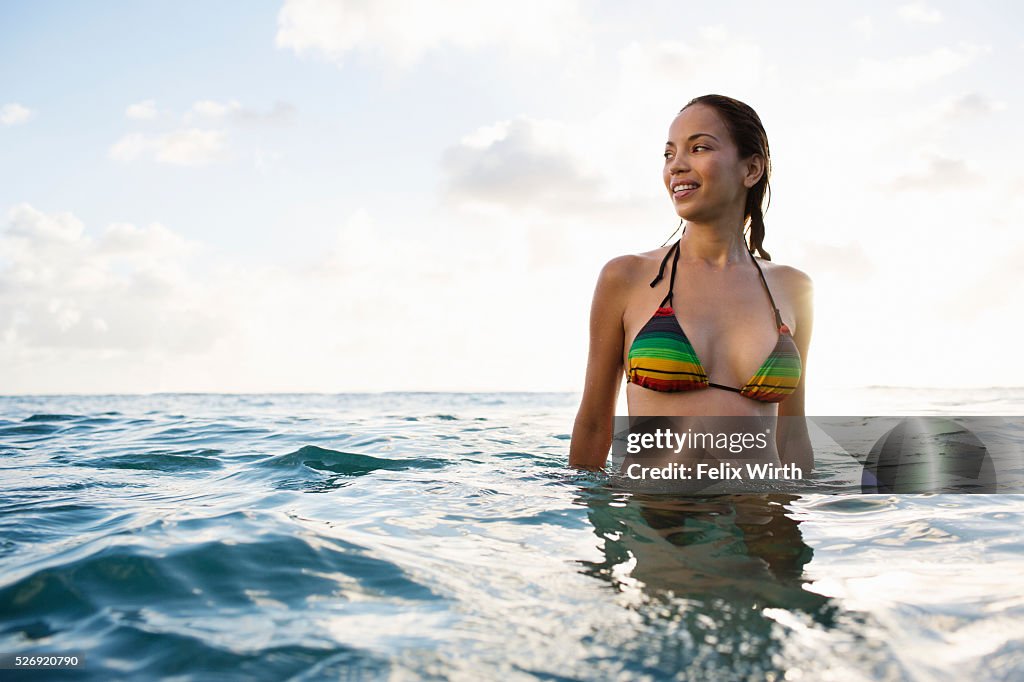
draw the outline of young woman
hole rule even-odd
[[[668,247],[612,259],[601,270],[593,298],[590,321],[590,347],[584,390],[570,445],[569,466],[590,469],[603,469],[612,440],[614,411],[624,372],[629,415],[803,417],[806,363],[812,328],[812,284],[808,275],[792,267],[773,263],[762,245],[765,235],[762,206],[769,185],[770,157],[766,134],[757,113],[748,105],[726,96],[706,95],[690,101],[672,121],[665,147],[663,181],[684,227],[679,239]],[[781,419],[768,456],[810,472],[814,461],[804,419]]]

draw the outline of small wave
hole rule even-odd
[[[204,454],[209,453],[219,453],[218,449],[192,451],[134,453],[89,459],[75,462],[77,466],[89,467],[101,469],[135,469],[165,471],[169,472],[218,469],[222,467],[222,463],[217,459]]]
[[[81,415],[63,414],[47,414],[34,414],[24,419],[23,422],[41,422],[64,421],[79,419]]]
[[[256,463],[257,467],[277,469],[311,469],[349,475],[363,475],[380,470],[428,469],[444,467],[446,463],[437,459],[422,458],[385,459],[363,454],[338,451],[311,445],[307,445],[294,452],[269,458]]]
[[[266,635],[258,630],[233,632],[215,639],[192,630],[205,624],[201,618],[195,618],[183,625],[149,623],[142,610],[112,611],[96,619],[95,629],[105,626],[103,646],[91,652],[90,668],[98,669],[100,674],[89,679],[242,679],[246,680],[353,679],[385,679],[391,663],[375,652],[329,643],[318,646],[312,637],[309,645],[293,642],[275,643],[253,648],[252,643],[265,640]],[[353,677],[353,669],[361,672],[366,677]]]
[[[63,425],[43,422],[37,422],[0,428],[0,436],[48,435],[52,434],[61,429]]]
[[[368,548],[336,538],[316,537],[311,543],[302,537],[266,532],[253,542],[237,542],[231,539],[197,542],[157,552],[139,546],[111,545],[79,559],[35,570],[0,588],[0,611],[12,625],[36,623],[42,619],[56,629],[106,609],[144,608],[206,611],[232,609],[258,609],[261,599],[271,599],[291,607],[302,607],[314,595],[338,601],[342,585],[346,594],[432,602],[442,598],[427,586],[411,578],[400,565],[372,556]]]
[[[858,497],[826,498],[809,505],[817,510],[832,512],[838,512],[846,514],[870,514],[890,510],[894,507],[893,498],[889,497],[864,496]]]

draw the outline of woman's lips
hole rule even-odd
[[[699,189],[699,186],[696,188],[678,191],[673,193],[673,198],[677,200],[685,198],[691,194]]]

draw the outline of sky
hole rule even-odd
[[[773,165],[765,244],[774,261],[800,268],[814,281],[815,323],[806,376],[811,414],[815,386],[1024,386],[1024,364],[1019,359],[1024,241],[1024,137],[1020,134],[1024,9],[1010,2],[712,3],[693,13],[675,2],[520,1],[516,3],[313,0],[174,2],[46,2],[0,3],[0,394],[199,392],[492,391],[581,391],[586,364],[590,303],[599,270],[612,257],[658,248],[679,224],[661,180],[664,137],[676,112],[694,96],[714,92],[741,99],[756,108],[768,132]]]

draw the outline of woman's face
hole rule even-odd
[[[751,174],[751,158],[741,160],[729,132],[713,108],[699,103],[685,108],[671,124],[665,149],[664,182],[679,216],[689,221],[708,222],[724,215],[735,214],[737,207],[742,215],[748,188],[757,183],[760,173]],[[673,191],[681,185],[693,185],[697,186]]]

